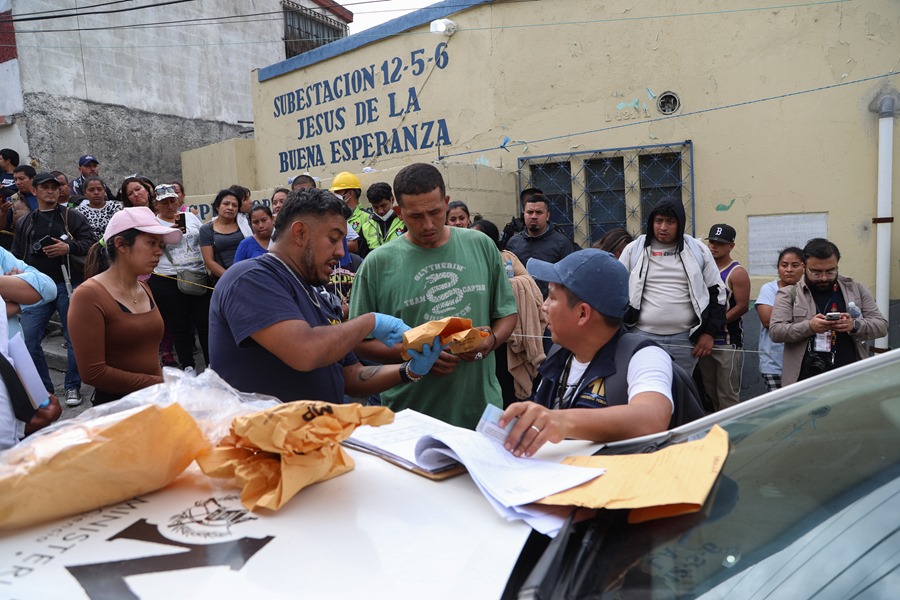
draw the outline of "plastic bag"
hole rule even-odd
[[[86,410],[76,418],[58,422],[27,438],[20,444],[0,454],[0,530],[20,527],[87,511],[165,487],[184,471],[199,454],[215,444],[226,434],[234,417],[279,404],[277,400],[238,393],[209,369],[196,378],[177,370],[166,368],[164,372],[165,382],[136,392],[116,401]]]

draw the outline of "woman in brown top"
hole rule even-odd
[[[163,381],[158,356],[158,350],[164,327],[162,318],[147,284],[139,281],[137,276],[150,274],[159,262],[165,243],[178,243],[182,235],[181,230],[162,226],[148,207],[124,208],[113,216],[104,232],[104,244],[110,268],[92,277],[76,289],[70,301],[70,336],[79,370],[85,382],[95,387],[96,391],[92,403],[96,405],[118,399],[135,391]],[[85,273],[89,276],[97,271],[98,243],[89,255]]]

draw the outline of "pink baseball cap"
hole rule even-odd
[[[109,222],[104,233],[104,239],[107,244],[112,237],[129,229],[136,229],[145,233],[161,235],[165,244],[178,244],[182,238],[182,232],[177,228],[168,227],[161,225],[152,211],[146,207],[128,207],[116,212]]]

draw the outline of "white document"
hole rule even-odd
[[[529,503],[587,482],[603,474],[605,469],[576,467],[529,458],[517,458],[499,444],[474,431],[461,428],[454,429],[433,434],[419,440],[416,446],[416,462],[427,468],[444,460],[449,456],[464,464],[471,475],[486,492],[506,508]]]
[[[19,376],[34,408],[39,408],[47,401],[49,397],[44,385],[29,353],[21,333],[17,333],[8,343],[8,355],[12,364]]]
[[[393,423],[376,427],[365,425],[357,428],[345,444],[381,455],[390,455],[395,461],[405,463],[407,467],[418,466],[415,450],[417,441],[424,436],[442,431],[456,429],[452,425],[410,409],[406,409],[396,413]],[[440,464],[432,463],[428,469],[437,472],[458,462],[450,457],[444,457]]]

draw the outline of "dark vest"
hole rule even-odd
[[[627,378],[628,366],[633,355],[642,348],[658,344],[639,335],[620,330],[594,357],[575,391],[571,408],[600,408],[628,403],[628,383]],[[672,391],[674,403],[674,410],[668,428],[673,428],[697,419],[705,415],[700,403],[699,394],[693,381],[674,361],[672,365],[673,375]],[[573,354],[561,346],[554,345],[539,369],[540,380],[532,399],[546,407],[551,408],[559,391],[566,363]]]

